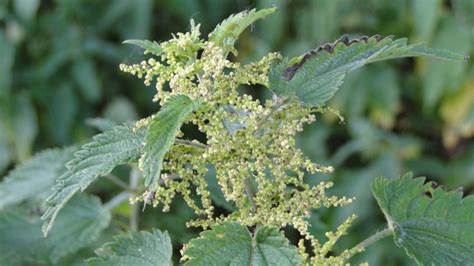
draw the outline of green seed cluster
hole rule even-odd
[[[196,125],[200,131],[206,134],[207,142],[203,144],[192,141],[177,141],[168,153],[164,162],[159,189],[148,192],[134,200],[157,205],[162,203],[164,211],[168,211],[173,198],[179,193],[200,218],[188,222],[188,226],[199,226],[206,228],[215,223],[233,221],[250,226],[273,226],[278,227],[293,226],[311,243],[318,260],[324,258],[334,243],[346,230],[353,218],[344,223],[336,232],[327,234],[329,241],[322,246],[308,231],[311,210],[323,207],[342,206],[352,203],[352,199],[327,196],[325,191],[333,185],[329,182],[322,182],[314,187],[304,183],[304,176],[308,174],[333,172],[332,168],[311,162],[295,145],[295,135],[303,130],[303,126],[315,121],[315,112],[326,110],[306,107],[295,101],[275,97],[262,103],[248,95],[238,93],[237,89],[240,85],[257,84],[268,87],[268,74],[271,63],[282,56],[277,53],[271,53],[256,62],[244,65],[229,61],[221,48],[212,42],[200,39],[199,26],[192,23],[191,33],[179,33],[170,40],[161,44],[163,52],[158,59],[151,58],[138,64],[130,65],[120,65],[120,69],[144,79],[145,85],[149,86],[155,81],[157,92],[153,100],[162,105],[172,95],[183,94],[203,103],[186,121]],[[220,188],[226,199],[237,207],[237,211],[225,216],[216,216],[205,176],[210,166],[213,166]],[[137,127],[146,126],[150,119],[145,119],[137,123]],[[300,251],[305,254],[303,247]]]

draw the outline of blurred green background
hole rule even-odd
[[[145,0],[121,0],[107,1],[85,0],[0,0],[0,171],[3,175],[41,149],[86,142],[97,131],[86,122],[88,118],[105,117],[117,122],[132,120],[152,114],[160,108],[151,101],[155,89],[118,70],[119,63],[133,63],[142,59],[141,50],[121,43],[127,39],[168,40],[173,32],[188,31],[190,17],[200,24],[205,37],[215,25],[230,14],[246,9],[279,6],[278,12],[252,26],[238,42],[239,60],[245,62],[257,59],[270,51],[279,51],[288,56],[295,56],[326,42],[332,42],[346,32],[352,37],[376,34],[408,37],[410,42],[424,42],[433,47],[446,49],[472,56],[474,49],[474,0],[416,0],[288,1],[262,0],[258,1],[188,0],[159,1]],[[408,171],[425,176],[453,190],[462,186],[466,194],[474,191],[474,59],[464,63],[417,58],[398,60],[370,65],[349,75],[343,86],[328,105],[338,109],[345,118],[345,123],[341,125],[334,115],[323,115],[299,136],[298,144],[313,161],[334,166],[337,172],[329,176],[319,175],[308,177],[308,183],[315,183],[324,179],[335,181],[334,194],[356,197],[356,202],[348,207],[319,211],[312,217],[313,233],[323,240],[322,232],[333,229],[352,213],[359,215],[349,234],[337,246],[338,250],[354,245],[383,226],[384,219],[371,195],[370,182],[376,176],[396,177]],[[156,209],[147,209],[140,223],[142,229],[156,227],[169,231],[177,248],[196,234],[196,230],[186,230],[183,223],[193,215],[178,199],[171,213],[164,215]],[[386,239],[356,257],[354,261],[367,261],[373,265],[409,265],[413,264],[390,239]],[[118,192],[106,181],[99,181],[91,191],[105,199]],[[94,246],[69,259],[75,260],[92,254]],[[109,233],[120,231],[120,219],[115,219]],[[249,93],[264,96],[260,88],[246,88]],[[126,176],[126,170],[118,169],[117,176]],[[295,233],[289,228],[287,235],[294,240]]]

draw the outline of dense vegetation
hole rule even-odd
[[[106,2],[88,1],[57,1],[52,3],[32,1],[4,1],[0,7],[1,28],[0,35],[0,98],[1,102],[0,137],[0,168],[6,175],[16,163],[26,162],[37,150],[87,141],[97,127],[101,132],[116,124],[150,115],[158,110],[158,105],[151,102],[154,92],[119,72],[118,63],[133,63],[140,60],[142,50],[119,44],[122,40],[131,39],[168,40],[170,32],[186,30],[190,16],[202,24],[202,35],[206,36],[215,24],[227,16],[247,7],[250,3],[232,4],[221,1],[195,1],[192,8],[178,1],[161,4],[143,0]],[[298,134],[297,144],[312,161],[335,167],[335,172],[329,175],[318,173],[306,178],[306,183],[313,185],[325,180],[336,184],[330,194],[352,196],[358,200],[343,208],[321,209],[311,217],[310,233],[325,241],[324,232],[333,230],[354,212],[358,215],[350,229],[348,237],[335,246],[333,251],[336,255],[383,227],[384,217],[377,209],[369,188],[375,176],[396,177],[409,170],[437,181],[451,189],[463,186],[466,193],[472,191],[474,179],[472,164],[474,149],[472,141],[474,115],[473,64],[415,58],[371,65],[349,74],[338,93],[326,104],[338,110],[345,119],[343,126],[330,111],[317,117],[319,121]],[[105,212],[97,198],[85,195],[75,198],[64,207],[52,230],[60,230],[74,213],[89,214],[75,230],[79,237],[58,239],[41,237],[39,216],[46,210],[41,204],[77,146],[66,149],[42,152],[35,157],[40,162],[10,173],[0,186],[0,225],[1,250],[24,251],[18,255],[30,261],[69,263],[91,257],[94,249],[111,240],[111,235],[137,228],[151,231],[150,235],[143,234],[143,241],[152,241],[151,234],[163,239],[168,238],[148,228],[167,229],[176,252],[200,231],[185,228],[185,222],[195,217],[183,198],[173,200],[169,213],[161,214],[157,208],[147,207],[137,220],[128,220],[138,208],[112,199],[126,198],[135,192],[137,173],[126,167],[115,169],[108,179],[100,179],[87,191],[107,203]],[[251,31],[243,33],[237,44],[237,61],[244,62],[254,61],[270,51],[281,50],[284,55],[295,56],[320,44],[335,40],[344,33],[350,33],[351,39],[370,34],[409,36],[410,40],[428,42],[432,47],[445,48],[463,54],[470,54],[473,48],[472,15],[473,6],[470,1],[378,1],[348,4],[341,1],[279,3],[275,1],[258,1],[257,6],[279,5],[279,11],[251,27]],[[408,263],[402,249],[396,249],[392,241],[384,240],[353,259],[375,264]],[[239,90],[265,100],[269,94],[259,86],[242,86]],[[192,126],[183,129],[186,138],[204,141],[204,137]],[[18,239],[35,239],[38,247],[26,249]],[[232,207],[221,201],[215,212],[226,214]],[[296,245],[298,233],[287,227],[286,234]],[[44,161],[56,163],[47,171],[40,171]],[[0,260],[10,261],[12,253],[3,252]],[[414,186],[414,195],[424,192],[424,188]],[[84,189],[89,184],[85,183],[74,189]],[[103,116],[109,120],[90,119]],[[385,192],[374,185],[374,191]],[[122,194],[123,186],[130,190]],[[23,238],[12,232],[22,232]],[[383,209],[384,202],[377,198]],[[80,231],[89,227],[93,231]]]

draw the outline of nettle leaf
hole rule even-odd
[[[8,211],[0,212],[0,252],[0,265],[24,265],[20,262],[29,262],[28,266],[33,262],[50,264],[55,263],[64,256],[75,252],[82,248],[87,246],[97,239],[102,231],[108,226],[111,216],[108,210],[104,208],[97,197],[91,196],[84,194],[80,194],[75,197],[65,206],[63,210],[58,216],[56,220],[56,225],[49,234],[48,237],[44,238],[41,231],[42,222],[39,216],[34,216],[18,211]]]
[[[409,256],[416,260],[419,265],[472,265],[474,261],[474,196],[463,197],[462,192],[456,191],[447,192],[430,182],[424,185],[425,178],[412,178],[411,173],[399,179],[391,180],[382,177],[375,180],[372,186],[373,193],[384,213],[390,227],[394,229],[394,237],[397,245],[404,248]]]
[[[105,118],[99,117],[95,117],[97,118],[89,118],[85,120],[86,125],[87,125],[96,129],[102,132],[109,130],[118,125],[115,121]]]
[[[162,54],[163,50],[163,49],[157,42],[153,41],[146,40],[142,40],[130,39],[132,40],[127,40],[122,43],[128,44],[132,44],[140,47],[141,48],[145,49],[145,54],[150,53],[154,55],[159,56]]]
[[[192,240],[185,248],[183,255],[188,261],[184,264],[188,266],[197,265],[301,265],[302,261],[295,246],[292,246],[284,236],[277,228],[263,227],[259,227],[253,236],[245,226],[234,223],[225,223],[222,225],[214,225],[211,230],[202,232],[200,237]]]
[[[46,201],[47,209],[41,218],[44,220],[43,231],[46,236],[58,213],[73,195],[79,191],[83,191],[94,181],[99,177],[109,174],[116,166],[130,162],[138,159],[141,153],[145,134],[144,130],[140,130],[136,133],[132,131],[132,124],[117,126],[103,133],[97,135],[93,137],[93,141],[86,144],[78,151],[74,155],[75,158],[66,164],[68,170],[61,176],[58,179],[52,193]]]
[[[10,205],[16,204],[26,199],[33,198],[48,192],[54,184],[57,178],[66,171],[65,166],[66,162],[72,159],[75,148],[67,148],[65,149],[57,149],[44,151],[36,155],[9,173],[0,184],[0,210]]]
[[[172,265],[172,244],[169,236],[167,232],[163,233],[157,230],[153,230],[151,233],[143,231],[134,233],[129,236],[115,236],[115,242],[106,244],[101,248],[96,251],[98,257],[95,257],[87,260],[87,264],[92,266],[103,265],[118,265],[129,266],[127,265],[141,266]]]
[[[407,57],[422,56],[429,56],[437,58],[453,60],[464,60],[465,56],[444,50],[427,48],[424,44],[407,45],[407,39],[405,38],[394,40],[391,36],[383,38],[378,35],[351,40],[345,35],[335,42],[331,44],[325,44],[299,57],[291,59],[285,59],[281,62],[273,66],[269,75],[270,89],[276,94],[285,98],[294,97],[303,103],[310,106],[321,106],[332,97],[342,84],[347,73],[367,64],[383,60]]]
[[[222,47],[225,53],[231,52],[235,55],[237,55],[237,51],[234,47],[234,44],[242,32],[253,23],[258,20],[264,18],[277,10],[276,6],[271,8],[264,9],[257,11],[256,9],[248,10],[232,15],[220,23],[209,35],[209,40]]]
[[[177,95],[169,98],[158,113],[153,117],[148,127],[145,139],[144,153],[143,154],[139,161],[139,168],[143,171],[145,179],[145,185],[153,191],[157,188],[162,168],[162,163],[165,155],[175,141],[177,132],[178,132],[186,118],[199,104],[199,102],[194,102],[188,97],[184,95]]]

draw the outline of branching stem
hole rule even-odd
[[[270,112],[259,121],[256,128],[255,132],[258,133],[261,128],[265,122],[266,122],[272,117],[274,113],[280,110],[286,103],[287,105],[287,101],[280,99],[280,101],[277,101],[275,105],[271,108]]]
[[[382,230],[377,232],[361,242],[351,249],[354,250],[358,250],[365,249],[372,244],[384,238],[393,234],[394,233],[394,229],[392,228],[386,228]],[[357,252],[352,253],[355,254],[359,252]]]

